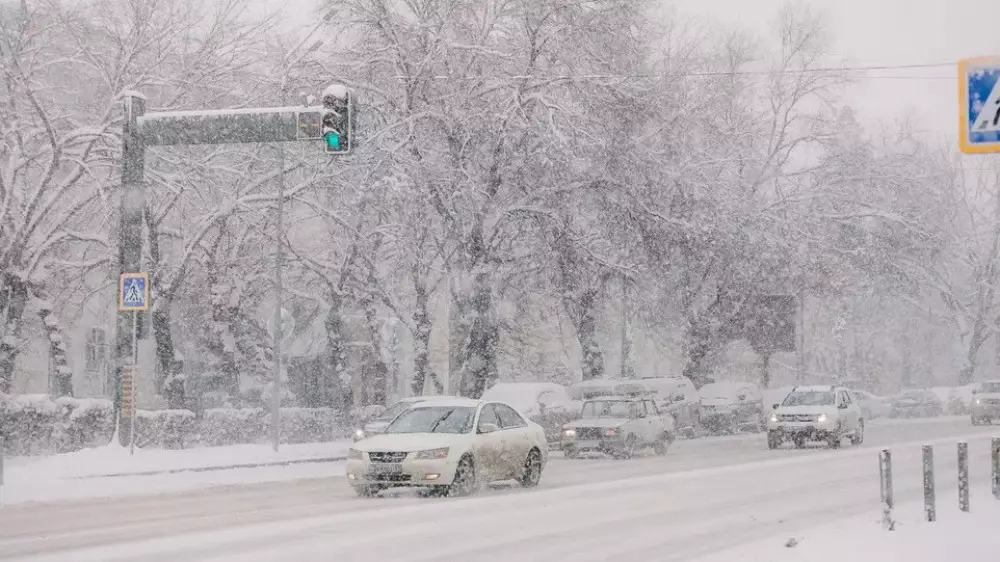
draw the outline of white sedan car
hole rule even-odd
[[[394,419],[382,434],[358,441],[349,452],[346,468],[348,480],[359,496],[372,496],[390,487],[426,487],[441,495],[469,495],[484,483],[516,479],[524,488],[537,485],[548,459],[548,449],[544,431],[540,425],[525,419],[506,403],[459,398],[418,403]]]

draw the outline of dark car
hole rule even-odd
[[[931,390],[906,390],[893,399],[891,408],[890,417],[895,418],[911,418],[934,417],[943,415],[945,410],[944,402]]]

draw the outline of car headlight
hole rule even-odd
[[[449,452],[449,448],[440,448],[428,450],[418,451],[416,454],[416,459],[443,459],[448,457]]]
[[[355,441],[359,440],[364,439],[366,435],[365,436],[365,431],[362,429],[356,429],[353,436]]]
[[[354,448],[350,449],[349,449],[347,457],[349,459],[361,459],[363,458],[363,454],[360,450],[352,449]]]
[[[772,412],[769,417],[770,421],[770,422],[774,423],[778,422],[778,415],[776,412]]]
[[[561,434],[565,437],[570,437],[568,438],[575,437],[576,433],[575,429],[564,429]]]
[[[825,414],[821,414],[817,416],[817,422],[820,423],[824,423],[828,420],[828,416]]]
[[[609,437],[613,437],[617,435],[618,433],[618,429],[616,428],[610,428],[605,430],[605,435]]]
[[[982,403],[982,399],[980,398],[976,398],[975,401],[976,404],[980,404]]]

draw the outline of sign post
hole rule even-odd
[[[970,154],[1000,153],[1000,57],[978,57],[959,61],[958,66],[960,116],[959,141],[962,152]]]
[[[119,312],[132,312],[132,354],[128,365],[123,366],[122,377],[122,413],[128,416],[129,424],[128,436],[124,439],[129,443],[130,454],[134,454],[135,402],[134,398],[135,374],[138,365],[137,330],[137,313],[149,311],[150,305],[150,292],[149,273],[125,273],[120,276],[119,289]]]

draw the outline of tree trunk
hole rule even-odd
[[[218,282],[217,274],[213,271],[209,276],[208,284],[210,289],[211,309],[212,318],[206,346],[214,357],[210,371],[215,373],[215,380],[206,381],[210,390],[223,390],[229,395],[234,407],[240,407],[241,401],[240,375],[236,359],[237,345],[234,327],[238,304],[232,302],[234,295],[234,289],[230,284]]]
[[[382,353],[383,344],[381,332],[381,328],[374,301],[367,291],[359,302],[364,312],[370,340],[372,345],[372,353],[374,366],[372,371],[363,383],[365,390],[365,405],[386,405],[388,377],[389,370]]]
[[[597,338],[598,321],[596,317],[595,305],[599,292],[595,289],[591,289],[584,292],[576,306],[564,298],[564,305],[574,324],[582,355],[582,377],[584,381],[603,378],[605,371],[604,356]]]
[[[771,381],[770,367],[771,353],[769,352],[761,352],[762,366],[760,381],[760,388],[764,390],[768,389]]]
[[[712,350],[713,340],[711,333],[706,329],[697,325],[691,325],[687,331],[686,344],[687,361],[682,374],[691,380],[697,389],[709,383],[711,378],[707,370],[705,363]]]
[[[443,386],[430,365],[430,340],[432,325],[428,312],[428,306],[429,296],[424,283],[419,277],[415,276],[414,285],[416,296],[416,311],[413,318],[415,323],[414,345],[415,349],[414,362],[414,377],[411,383],[412,395],[419,396],[424,394],[427,377],[432,380],[437,394],[443,393]]]
[[[453,276],[450,280],[449,287],[450,302],[449,307],[449,332],[448,337],[449,351],[447,380],[448,378],[450,394],[456,394],[455,390],[460,388],[465,377],[464,368],[468,355],[467,345],[471,327],[469,292],[463,277],[460,273],[458,277]]]
[[[344,328],[342,314],[343,296],[331,290],[328,310],[324,321],[324,325],[327,341],[326,355],[327,359],[325,368],[320,377],[318,392],[318,401],[339,409],[345,413],[349,411],[351,403],[349,393],[351,382],[345,371],[346,353],[343,330]]]
[[[22,322],[28,298],[28,287],[20,278],[7,274],[4,279],[4,292],[6,303],[5,331],[0,342],[0,392],[7,394],[13,393],[13,376],[19,351],[19,342]]]
[[[165,398],[170,409],[184,409],[188,406],[186,402],[186,382],[184,374],[180,368],[182,364],[177,358],[176,350],[172,337],[170,312],[172,303],[166,299],[161,299],[159,303],[155,304],[151,316],[152,327],[154,339],[158,372],[156,381],[157,393]]]
[[[493,296],[488,273],[476,273],[472,302],[472,318],[467,349],[467,359],[464,366],[461,392],[462,396],[478,398],[498,380],[497,350],[499,341],[499,331],[493,311]]]
[[[966,361],[959,375],[959,385],[967,385],[973,382],[975,375],[976,365],[979,353],[983,345],[989,336],[986,324],[982,314],[973,322],[973,328],[967,351]]]
[[[49,345],[49,355],[53,372],[53,386],[51,390],[56,396],[73,396],[73,389],[72,370],[69,366],[67,355],[67,347],[65,335],[60,322],[53,310],[53,304],[48,298],[47,292],[41,287],[34,287],[32,291],[39,302],[39,315],[43,325]]]
[[[154,275],[150,281],[154,286],[152,300],[151,320],[157,365],[155,384],[156,392],[165,398],[170,409],[184,409],[188,407],[186,400],[186,381],[180,362],[176,360],[177,354],[172,337],[171,320],[171,310],[174,296],[161,285],[159,275]],[[159,269],[160,265],[159,233],[153,219],[154,213],[147,209],[147,236],[153,269]]]

